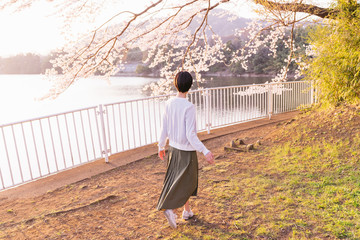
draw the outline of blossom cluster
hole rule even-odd
[[[226,47],[221,38],[213,30],[208,22],[208,16],[212,10],[227,4],[232,4],[235,10],[238,3],[240,9],[242,4],[233,1],[217,0],[199,0],[167,1],[161,0],[150,2],[145,6],[132,11],[118,10],[119,1],[113,0],[104,1],[88,0],[63,0],[57,2],[59,13],[64,19],[64,34],[67,39],[67,44],[59,51],[60,53],[52,63],[54,68],[47,71],[46,75],[55,85],[48,96],[55,97],[59,95],[80,78],[86,78],[94,74],[101,74],[105,76],[110,76],[121,70],[126,62],[126,57],[129,50],[138,47],[147,54],[145,62],[149,67],[158,69],[161,77],[159,81],[146,86],[145,90],[151,90],[153,95],[165,94],[173,92],[172,83],[174,75],[178,70],[186,70],[194,73],[196,81],[200,83],[204,80],[201,73],[208,71],[212,65],[225,61],[223,52]],[[261,46],[267,45],[271,55],[276,58],[278,42],[282,41],[289,50],[289,55],[283,68],[273,80],[275,82],[286,81],[290,63],[301,61],[293,54],[298,50],[294,45],[293,32],[288,30],[294,27],[296,20],[295,13],[276,13],[269,11],[264,12],[265,21],[254,20],[244,29],[235,29],[236,35],[242,39],[246,39],[246,45],[233,54],[230,64],[239,63],[246,69],[250,57],[255,54]],[[229,21],[234,20],[234,15],[229,17]]]

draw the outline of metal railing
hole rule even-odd
[[[8,188],[74,167],[101,158],[108,162],[108,157],[113,154],[150,144],[156,143],[160,130],[161,124],[160,120],[167,99],[174,95],[165,95],[101,105],[8,124],[0,125],[0,190]],[[271,116],[274,114],[292,111],[301,105],[312,104],[314,99],[312,85],[307,82],[288,82],[284,83],[275,83],[202,89],[189,92],[188,99],[197,107],[197,131],[207,131],[224,126]]]

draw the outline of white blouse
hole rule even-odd
[[[178,97],[174,97],[169,99],[166,103],[165,111],[162,116],[162,124],[159,141],[159,151],[165,148],[167,137],[169,140],[169,145],[180,150],[189,151],[199,151],[205,155],[210,152],[199,139],[197,135],[196,122],[196,109],[194,105],[185,98]]]

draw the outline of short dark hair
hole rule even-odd
[[[178,91],[183,93],[188,92],[192,85],[193,81],[193,79],[190,73],[186,71],[181,71],[177,73],[174,80],[174,84]]]

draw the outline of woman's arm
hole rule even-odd
[[[197,135],[196,122],[196,110],[194,105],[193,105],[188,109],[187,110],[185,115],[186,131],[186,136],[191,145],[198,151],[206,155],[210,152],[199,139]]]
[[[167,135],[167,117],[166,108],[162,115],[161,128],[160,135],[158,143],[159,150],[158,150],[160,154],[160,152],[165,150],[166,141],[168,136]]]

